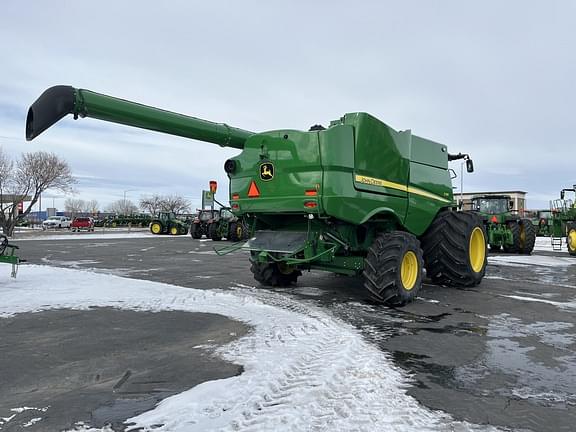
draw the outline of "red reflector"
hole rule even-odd
[[[317,196],[317,191],[315,190],[306,190],[305,193],[306,196]]]
[[[232,193],[232,199],[234,199],[235,200],[240,198],[240,195],[238,193],[234,193],[233,195]]]
[[[232,209],[237,210],[239,209],[239,205],[237,203],[233,203],[231,207]]]
[[[498,221],[497,217],[495,216],[493,216],[491,220],[493,223],[497,223]]]
[[[305,207],[308,208],[315,208],[317,207],[317,203],[313,201],[306,201],[304,204]]]
[[[259,197],[260,196],[260,192],[254,180],[252,180],[248,192],[248,197],[251,198]]]

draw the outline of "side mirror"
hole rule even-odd
[[[511,200],[509,202],[509,208],[512,209],[514,208],[514,202],[515,201]]]
[[[474,167],[472,159],[467,159],[466,162],[466,168],[468,173],[470,173],[474,172]]]

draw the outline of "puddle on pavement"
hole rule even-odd
[[[573,330],[573,324],[562,322],[536,322],[528,323],[507,314],[501,314],[490,318],[487,330],[486,351],[484,357],[477,363],[455,369],[454,376],[456,381],[471,391],[475,390],[494,393],[502,396],[526,399],[534,403],[545,405],[555,404],[566,405],[576,405],[576,355],[574,348],[576,335],[567,332]],[[498,374],[498,379],[493,378]]]

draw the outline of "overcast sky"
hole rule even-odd
[[[89,119],[74,121],[70,116],[29,144],[23,139],[27,107],[48,87],[59,84],[75,86],[254,131],[289,128],[306,130],[315,123],[327,124],[347,112],[367,111],[396,129],[411,129],[413,133],[448,145],[450,151],[471,153],[477,171],[464,177],[464,191],[527,190],[529,208],[548,208],[548,200],[557,197],[560,189],[576,183],[575,135],[576,95],[576,1],[550,1],[340,1],[94,1],[91,6],[82,1],[40,1],[2,0],[0,8],[0,146],[15,158],[24,151],[49,150],[67,159],[79,181],[77,199],[96,199],[103,205],[126,196],[136,202],[141,195],[173,193],[184,195],[198,205],[201,191],[211,178],[219,181],[219,197],[226,200],[227,184],[222,162],[239,151]],[[55,194],[53,203],[62,210],[65,197]],[[52,198],[45,198],[42,206],[52,205]],[[459,161],[452,165],[459,172]]]

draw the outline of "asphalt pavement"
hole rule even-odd
[[[447,412],[457,419],[514,429],[538,431],[574,431],[576,423],[576,305],[576,259],[571,263],[566,252],[535,252],[533,256],[517,261],[502,254],[489,265],[486,277],[480,286],[470,289],[454,289],[425,284],[418,301],[403,308],[393,309],[373,303],[363,288],[361,279],[318,272],[305,273],[295,287],[274,290],[294,299],[315,304],[359,329],[367,339],[389,354],[397,364],[413,376],[413,385],[408,392],[425,406]],[[83,403],[77,385],[67,397],[78,401],[76,410],[67,415],[64,402],[61,411],[66,420],[85,418],[97,425],[110,421],[120,429],[122,420],[146,409],[164,397],[206,380],[241,373],[241,366],[224,363],[207,364],[203,372],[191,371],[181,359],[186,347],[200,345],[204,339],[218,340],[222,344],[232,339],[230,333],[240,336],[250,329],[224,317],[167,312],[159,322],[144,313],[102,309],[86,311],[54,311],[20,315],[0,322],[3,338],[0,347],[0,370],[7,370],[11,388],[32,388],[46,369],[52,384],[41,389],[41,397],[50,400],[56,393],[52,389],[68,361],[66,357],[56,368],[50,363],[51,341],[73,322],[87,322],[82,326],[75,325],[68,335],[71,347],[78,345],[83,364],[70,374],[82,377],[99,374],[89,361],[103,347],[116,347],[127,358],[142,347],[124,343],[138,340],[153,329],[146,351],[162,353],[131,367],[103,361],[108,385],[97,389]],[[20,253],[30,263],[98,271],[132,278],[149,280],[202,289],[224,289],[256,284],[251,275],[246,254],[240,253],[219,257],[214,254],[212,241],[178,237],[90,239],[90,233],[84,233],[82,239],[14,241],[21,246]],[[154,386],[137,388],[131,407],[115,406],[114,388],[126,375],[145,370],[158,370],[164,364],[171,364],[161,381],[169,382],[170,391],[164,393]],[[0,405],[25,403],[26,394],[1,390]],[[19,377],[17,363],[27,360],[38,375]],[[111,323],[123,329],[116,335],[98,331]],[[182,347],[174,357],[169,345]],[[198,351],[196,359],[201,362],[206,354]],[[173,330],[196,327],[192,332]],[[57,418],[59,412],[51,408],[52,415]],[[162,336],[168,333],[174,335],[168,340]]]

